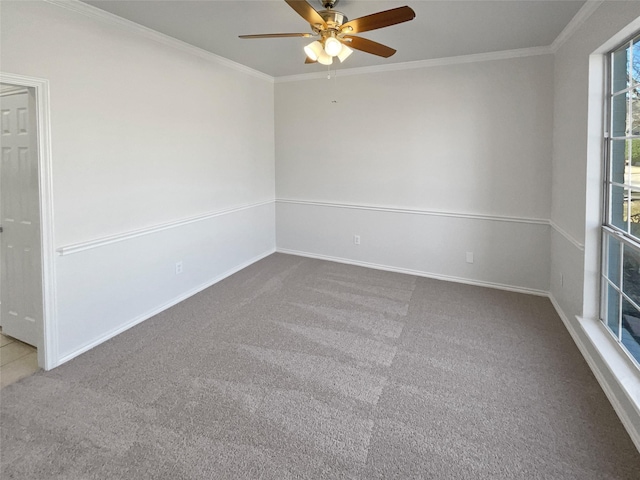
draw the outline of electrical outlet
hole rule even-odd
[[[175,263],[175,271],[176,275],[183,273],[183,262],[181,261]]]
[[[564,281],[563,274],[561,271],[560,276],[560,286],[563,287]]]
[[[354,243],[355,245],[359,245],[361,244],[361,240],[360,235],[354,235]]]
[[[466,262],[472,264],[474,263],[474,253],[472,252],[466,252]]]

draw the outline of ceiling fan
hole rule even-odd
[[[408,5],[372,14],[349,21],[343,13],[333,9],[339,0],[319,0],[325,10],[316,11],[306,0],[285,0],[286,3],[308,22],[313,33],[283,33],[248,35],[241,35],[240,38],[247,39],[297,37],[303,37],[308,38],[316,36],[321,37],[303,48],[307,56],[305,63],[313,63],[318,62],[324,65],[331,65],[335,56],[342,62],[352,53],[354,49],[387,58],[393,55],[397,50],[362,37],[351,35],[358,33],[374,30],[409,21],[415,18],[415,13]]]

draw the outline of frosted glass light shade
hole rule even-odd
[[[322,64],[325,65],[331,65],[333,62],[333,57],[328,55],[327,55],[323,50],[319,56],[318,55],[317,61]]]
[[[354,51],[350,48],[343,44],[340,52],[338,55],[340,62],[344,62],[353,52]]]
[[[318,61],[320,56],[324,53],[322,44],[317,40],[304,47],[304,50],[308,58],[313,61]]]
[[[333,37],[328,37],[325,41],[324,49],[327,55],[333,57],[338,55],[342,49],[342,45],[340,41]]]

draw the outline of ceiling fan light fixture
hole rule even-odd
[[[338,55],[340,62],[344,62],[353,52],[353,50],[347,46],[343,44],[340,52]]]
[[[344,14],[333,9],[339,0],[319,0],[325,9],[318,11],[305,0],[284,0],[288,5],[309,24],[313,33],[279,33],[244,35],[239,38],[250,39],[300,37],[308,38],[315,35],[320,38],[303,48],[307,57],[304,64],[320,63],[324,65],[331,65],[335,56],[342,62],[353,53],[353,49],[385,58],[392,56],[397,51],[387,46],[362,37],[351,35],[387,27],[415,19],[415,12],[408,6],[393,8],[350,20]]]
[[[317,60],[320,64],[327,65],[327,66],[332,64],[333,62],[333,57],[328,55],[323,51],[322,51]]]
[[[313,61],[318,61],[320,55],[324,53],[322,44],[317,40],[304,47],[304,50],[308,58]]]
[[[342,43],[334,37],[332,36],[325,39],[324,45],[324,50],[326,54],[332,57],[338,56],[342,49]]]

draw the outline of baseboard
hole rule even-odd
[[[534,295],[547,297],[549,293],[546,291],[484,281],[445,275],[422,271],[367,262],[344,258],[282,248],[277,248],[276,252],[287,254],[324,260],[340,263],[405,274],[447,281],[503,290]]]
[[[276,252],[275,248],[267,251],[247,261],[242,263],[204,283],[178,296],[156,308],[141,315],[121,326],[84,345],[75,351],[60,358],[54,367],[61,365],[106,341],[179,303],[234,274],[256,262]]]
[[[640,453],[640,412],[628,412],[621,403],[606,376],[602,371],[601,364],[607,369],[607,361],[599,362],[592,356],[576,330],[554,297],[550,292],[549,298],[562,321],[582,355],[621,421],[635,446]],[[610,374],[615,378],[617,376],[614,372],[610,370]]]

